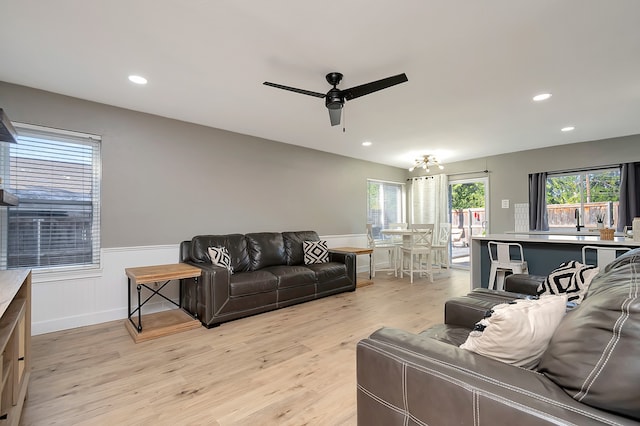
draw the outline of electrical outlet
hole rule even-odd
[[[502,202],[502,208],[504,209],[508,209],[509,207],[509,200],[507,199],[503,199]]]

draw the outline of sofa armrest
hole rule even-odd
[[[451,326],[455,326],[468,328],[469,330],[473,329],[474,325],[485,317],[486,315],[495,305],[503,302],[492,300],[484,300],[466,296],[450,298],[445,302],[444,313],[444,324]]]
[[[332,262],[337,262],[342,263],[346,265],[346,272],[347,276],[352,282],[355,289],[356,279],[356,256],[354,253],[334,252],[329,249],[329,260]]]
[[[203,263],[189,262],[184,262],[190,265],[195,266],[201,269],[202,273],[197,281],[193,278],[184,280],[182,290],[183,307],[192,314],[196,314],[203,324],[208,325],[215,316],[217,316],[227,303],[229,299],[230,276],[229,272],[226,268]]]
[[[527,274],[514,274],[506,276],[505,283],[504,287],[506,291],[530,295],[537,295],[538,286],[546,279],[546,276],[533,275]]]
[[[635,424],[629,420],[615,416],[577,402],[542,374],[502,363],[439,341],[400,330],[383,328],[357,343],[357,425],[395,425],[418,424],[441,425],[450,424],[511,426],[516,423],[520,425],[557,424],[593,425],[598,424]]]

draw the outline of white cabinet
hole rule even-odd
[[[31,317],[31,272],[27,270],[13,270],[9,271],[0,271],[0,376],[2,380],[0,390],[0,425],[18,425],[27,391],[30,373]]]

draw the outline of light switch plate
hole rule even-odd
[[[502,208],[505,209],[509,208],[509,200],[507,199],[503,199],[502,202]]]

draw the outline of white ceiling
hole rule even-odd
[[[387,0],[301,1],[269,0],[112,0],[108,1],[64,0],[3,0],[0,33],[0,80],[112,105],[390,165],[408,167],[421,154],[436,154],[444,163],[540,147],[640,133],[640,1],[636,0]],[[345,103],[343,126],[331,127],[324,100],[262,85],[264,80],[322,93],[330,89],[324,75],[334,70],[344,74],[342,89],[404,72],[410,81]],[[143,75],[150,83],[138,87],[127,80],[129,74]],[[550,100],[535,104],[530,98],[543,91],[554,94]],[[575,125],[574,132],[560,133],[560,127]],[[374,143],[369,148],[360,145],[366,139]]]

